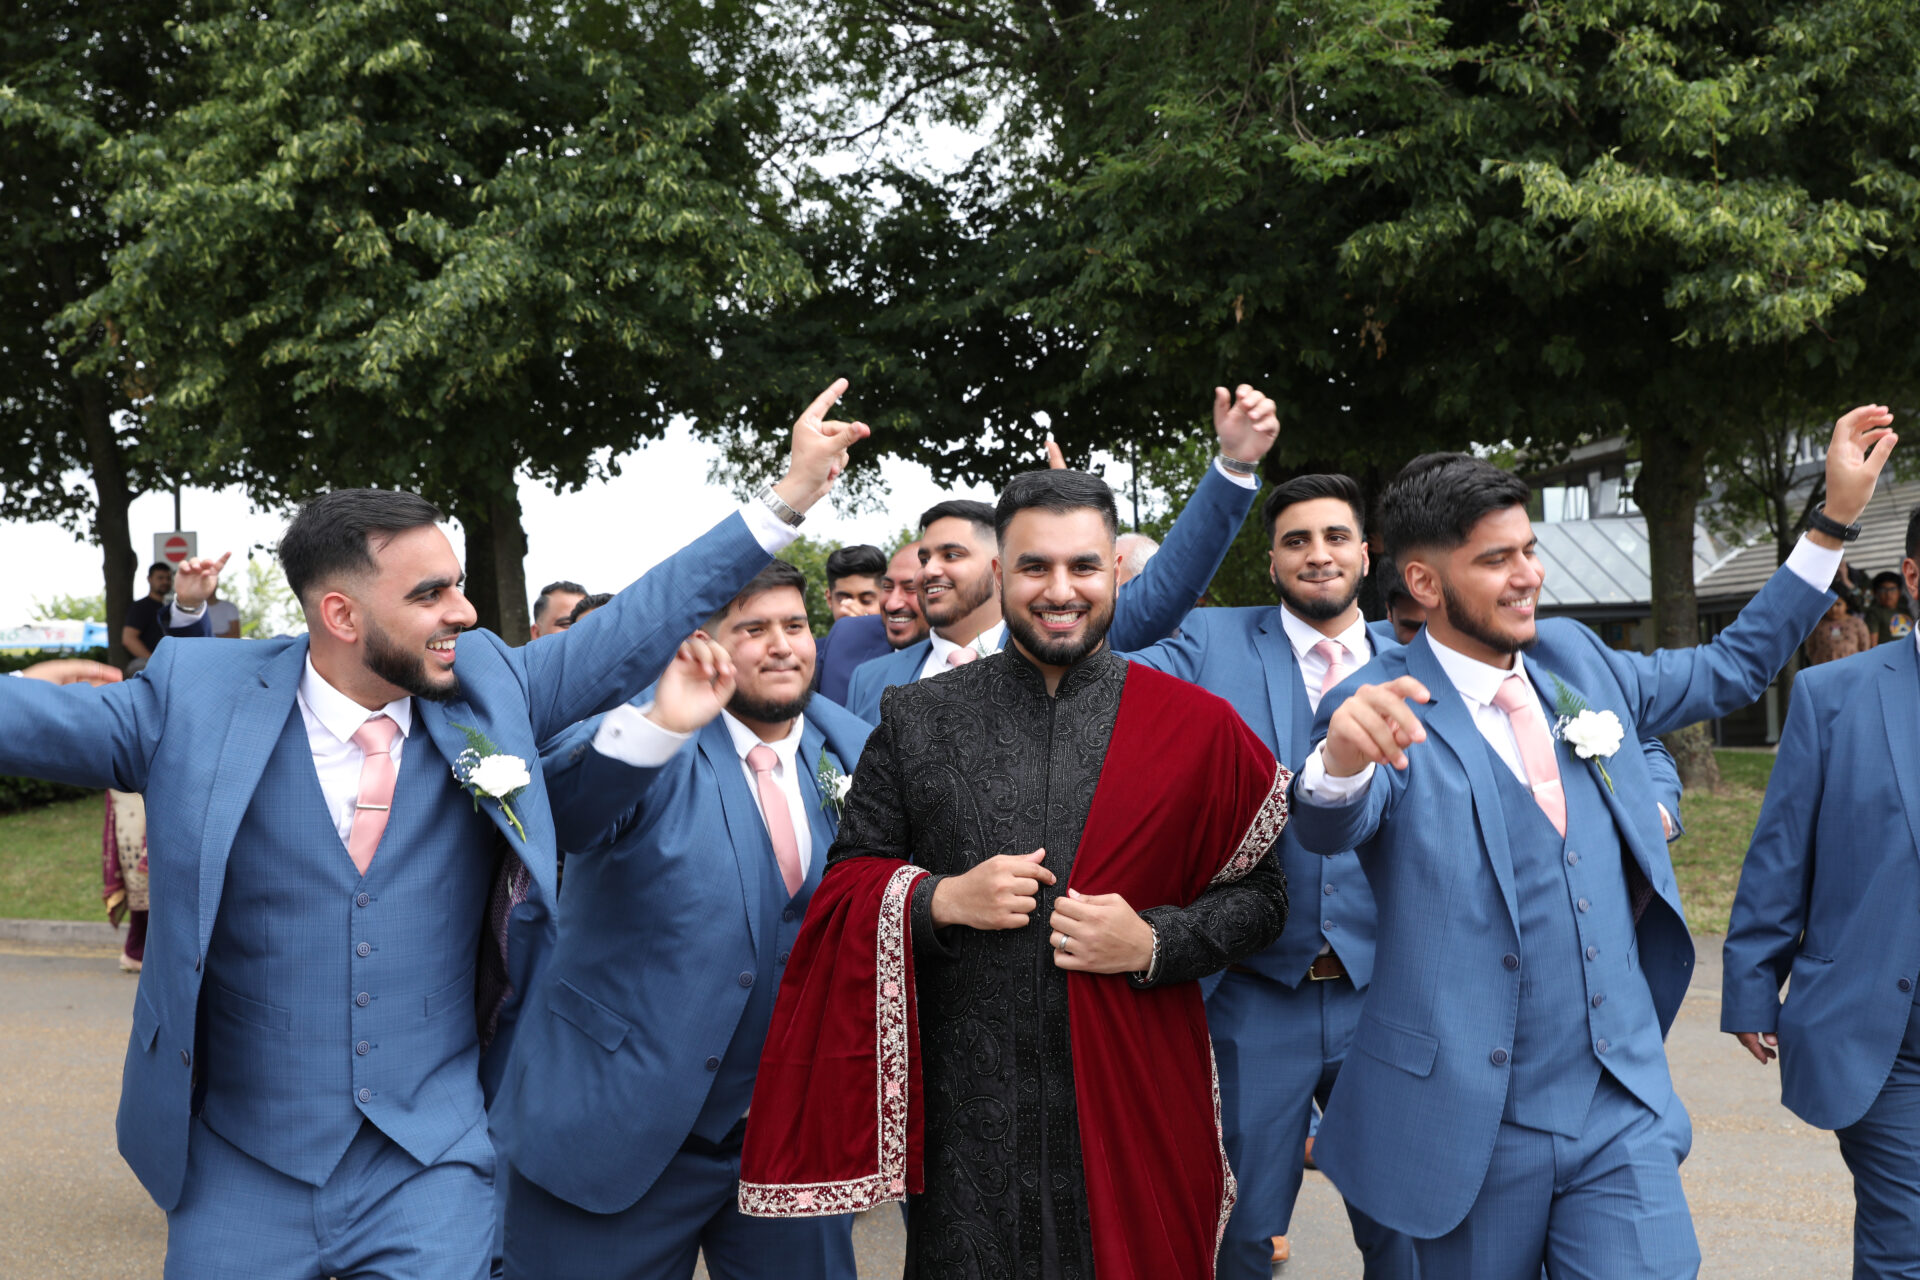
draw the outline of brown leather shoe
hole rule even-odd
[[[1290,1247],[1287,1237],[1283,1235],[1272,1236],[1273,1254],[1270,1262],[1279,1263],[1287,1261],[1290,1255]]]
[[[1317,1169],[1313,1155],[1315,1140],[1314,1136],[1309,1135],[1305,1140],[1304,1153],[1304,1164],[1306,1169]]]

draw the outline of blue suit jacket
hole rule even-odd
[[[1316,1143],[1316,1161],[1348,1198],[1387,1225],[1419,1237],[1438,1237],[1460,1222],[1480,1192],[1502,1116],[1510,1073],[1490,1063],[1490,1051],[1513,1043],[1519,1000],[1501,959],[1517,947],[1519,913],[1504,810],[1493,769],[1500,767],[1422,633],[1410,646],[1381,656],[1324,699],[1313,735],[1322,738],[1331,714],[1357,686],[1412,674],[1434,698],[1416,709],[1430,736],[1410,751],[1407,769],[1379,768],[1366,794],[1347,806],[1315,805],[1296,782],[1290,829],[1304,848],[1327,855],[1355,848],[1374,891],[1380,916],[1374,980]],[[1823,613],[1831,598],[1783,568],[1711,645],[1644,655],[1607,649],[1591,629],[1571,620],[1543,619],[1527,662],[1560,678],[1593,707],[1619,716],[1628,742],[1728,713],[1755,700]],[[1624,749],[1608,763],[1615,787],[1602,791],[1625,847],[1656,895],[1637,925],[1638,957],[1663,1033],[1677,1013],[1693,969],[1693,950],[1656,808],[1657,791],[1641,753]]]
[[[230,846],[276,742],[293,712],[308,642],[301,637],[240,643],[161,644],[141,676],[106,688],[56,687],[30,680],[0,680],[0,772],[145,793],[150,854],[150,926],[124,1071],[118,1130],[121,1153],[162,1209],[176,1205],[186,1165],[194,1042],[204,961],[217,915]],[[576,721],[630,697],[658,676],[682,640],[769,560],[737,514],[658,567],[564,635],[516,649],[485,630],[464,633],[456,646],[461,696],[445,704],[416,699],[416,717],[435,750],[450,763],[467,747],[458,724],[484,732],[502,751],[532,762],[539,742]],[[510,919],[509,967],[515,991],[528,991],[551,919],[555,874],[554,835],[543,778],[535,769],[529,786],[512,802],[526,839],[513,832],[494,803],[482,804],[533,876],[530,895]],[[509,1004],[482,1070],[483,1080],[496,1077],[517,1010]],[[338,846],[338,834],[329,827],[301,835]],[[492,858],[491,843],[473,856]]]
[[[1722,1029],[1731,1032],[1778,1032],[1783,1102],[1809,1123],[1828,1130],[1858,1122],[1881,1092],[1909,1024],[1920,960],[1920,667],[1912,641],[1902,641],[1808,669],[1797,678],[1774,772],[1741,876],[1724,951]],[[1783,1008],[1779,989],[1792,977]]]
[[[623,1211],[645,1194],[692,1131],[715,1077],[705,1063],[726,1053],[749,1001],[740,973],[777,974],[772,938],[762,936],[762,867],[774,857],[763,819],[724,723],[717,718],[659,769],[637,769],[591,749],[597,717],[549,745],[544,764],[562,841],[569,849],[565,903],[555,955],[527,1008],[495,1116],[503,1148],[516,1170],[557,1196],[598,1214]],[[816,697],[807,710],[797,764],[811,773],[825,750],[842,772],[851,774],[872,727],[838,706]],[[809,880],[817,884],[838,827],[835,814],[819,804],[810,808],[812,851]]]
[[[815,688],[817,692],[843,706],[848,702],[848,682],[855,670],[867,661],[888,655],[892,650],[885,633],[884,619],[879,614],[838,619],[816,644]]]
[[[1137,576],[1118,589],[1108,643],[1116,651],[1143,649],[1172,634],[1206,591],[1251,508],[1257,492],[1221,476],[1212,464],[1158,551]],[[925,640],[868,662],[853,672],[845,705],[873,725],[880,723],[880,696],[888,687],[915,682],[933,647]]]

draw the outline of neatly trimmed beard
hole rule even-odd
[[[1036,661],[1050,666],[1069,667],[1094,654],[1104,642],[1112,621],[1115,603],[1110,598],[1103,605],[1089,607],[1085,625],[1074,637],[1055,637],[1040,629],[1027,610],[1006,612],[1004,619],[1008,631]]]
[[[921,599],[921,613],[930,626],[945,626],[967,617],[990,600],[998,587],[994,574],[987,570],[971,586],[950,578],[951,586],[945,598],[935,603],[944,615],[937,618],[923,595]]]
[[[1352,606],[1360,593],[1360,580],[1356,577],[1352,582],[1348,593],[1341,599],[1296,596],[1277,576],[1270,574],[1270,581],[1280,601],[1297,616],[1307,621],[1329,621],[1340,616]]]
[[[808,688],[796,697],[782,702],[773,702],[756,698],[737,688],[725,709],[738,719],[764,724],[776,724],[792,720],[802,714],[810,701],[812,690]]]
[[[1441,585],[1443,608],[1449,624],[1457,631],[1498,653],[1510,655],[1532,649],[1538,638],[1537,625],[1534,635],[1524,640],[1517,640],[1496,630],[1489,619],[1474,616],[1452,591],[1449,584],[1442,580]]]
[[[409,650],[393,642],[386,633],[369,619],[367,623],[363,660],[365,667],[375,675],[415,697],[434,702],[449,702],[460,695],[458,677],[451,672],[445,684],[437,684],[430,679],[424,654]]]

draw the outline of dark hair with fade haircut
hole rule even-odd
[[[309,589],[339,574],[364,574],[377,568],[373,553],[399,534],[443,520],[440,510],[419,495],[404,491],[371,489],[340,489],[318,496],[301,505],[276,548],[289,586],[304,605]]]
[[[1920,505],[1916,505],[1911,511],[1906,533],[1904,550],[1906,558],[1920,560]]]
[[[933,522],[942,519],[955,518],[967,521],[983,532],[993,532],[997,526],[995,508],[984,502],[964,499],[950,499],[939,503],[927,509],[920,517],[919,528],[923,533]]]
[[[1264,501],[1262,509],[1263,523],[1269,542],[1273,537],[1279,516],[1286,508],[1301,502],[1330,498],[1346,502],[1354,513],[1356,535],[1364,531],[1366,515],[1364,496],[1357,481],[1344,474],[1320,473],[1294,476],[1276,486]]]
[[[885,575],[888,558],[878,547],[866,544],[858,544],[837,549],[828,555],[825,566],[825,575],[828,586],[845,577],[862,576],[877,579]]]
[[[584,595],[582,599],[576,602],[569,612],[567,619],[568,629],[592,612],[610,603],[614,597],[614,593],[603,592]]]
[[[175,567],[171,564],[166,562],[156,562],[150,566],[146,572],[146,576],[150,577],[154,572],[166,572],[172,575],[175,571]]]
[[[804,602],[806,594],[806,577],[802,570],[790,562],[775,559],[748,581],[732,599],[709,617],[703,628],[714,633],[729,612],[755,597],[773,590],[790,587],[799,591]]]
[[[557,580],[541,588],[536,597],[533,610],[533,618],[536,623],[544,620],[544,613],[550,602],[550,597],[557,592],[585,596],[589,594],[583,586],[575,582],[567,580]]]
[[[1111,489],[1103,480],[1084,471],[1062,469],[1023,472],[1012,477],[1005,486],[994,509],[994,528],[997,541],[1003,541],[1005,533],[1015,516],[1022,511],[1039,509],[1055,515],[1090,509],[1100,513],[1110,540],[1118,534],[1117,506]]]
[[[1420,550],[1451,550],[1465,543],[1473,527],[1486,515],[1528,503],[1532,491],[1522,479],[1482,459],[1463,453],[1427,453],[1409,462],[1388,486],[1380,500],[1380,528],[1386,555],[1403,564],[1409,552]]]

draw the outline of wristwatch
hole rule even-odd
[[[781,499],[773,487],[769,486],[761,496],[763,502],[777,519],[788,526],[798,528],[804,521],[805,515]]]
[[[1809,530],[1818,532],[1851,544],[1861,536],[1862,524],[1857,521],[1851,524],[1843,525],[1826,514],[1824,502],[1814,508],[1806,518]]]
[[[1242,476],[1254,476],[1258,474],[1259,466],[1257,462],[1249,462],[1228,456],[1223,451],[1217,455],[1220,464],[1231,473]]]

